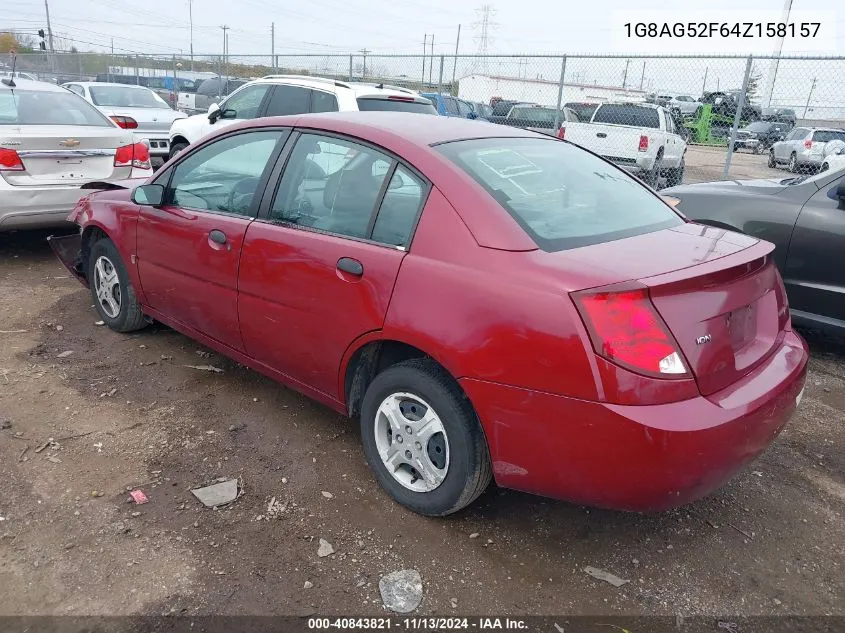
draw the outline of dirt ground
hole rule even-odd
[[[712,147],[689,145],[685,157],[685,169],[684,184],[688,184],[722,180],[727,151],[726,147]],[[795,175],[783,168],[772,169],[767,166],[767,154],[755,154],[749,150],[741,149],[732,154],[729,175],[730,179],[787,178]]]
[[[721,491],[684,509],[653,515],[603,511],[492,488],[475,505],[450,519],[422,519],[392,502],[378,488],[363,459],[357,425],[163,327],[157,325],[132,335],[119,335],[99,325],[88,294],[52,256],[41,233],[0,234],[0,418],[12,424],[0,433],[0,614],[384,614],[377,583],[382,574],[409,567],[420,571],[425,595],[416,614],[845,614],[845,346],[814,336],[809,384],[797,415],[769,451]],[[188,490],[221,477],[240,477],[244,494],[227,509],[206,510]],[[631,582],[617,588],[584,574],[585,565],[604,569]],[[150,499],[144,506],[128,502],[127,490],[139,486]],[[316,556],[320,537],[331,543],[336,553],[323,558]],[[225,370],[218,374],[185,367],[210,364]]]

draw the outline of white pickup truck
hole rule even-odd
[[[661,178],[665,178],[667,186],[682,185],[685,163],[686,142],[677,129],[671,115],[663,107],[646,103],[602,103],[594,112],[589,123],[579,122],[566,122],[558,133],[558,137],[588,149],[634,174],[653,187],[658,188]]]

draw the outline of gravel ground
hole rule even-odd
[[[123,336],[99,325],[88,294],[53,257],[39,232],[0,235],[0,421],[0,493],[0,614],[384,614],[377,583],[383,574],[407,568],[420,572],[425,593],[416,614],[845,614],[845,429],[845,345],[808,334],[813,351],[807,390],[795,418],[769,451],[722,490],[691,506],[653,516],[603,511],[492,488],[474,506],[448,519],[423,519],[394,504],[378,488],[363,459],[357,425],[162,326]],[[189,490],[222,477],[240,477],[243,494],[228,509],[205,509]],[[618,588],[583,573],[588,565],[631,581]],[[127,489],[140,487],[150,499],[145,505],[130,504]],[[320,538],[333,545],[334,555],[317,557]],[[224,373],[201,372],[186,365],[214,365]]]

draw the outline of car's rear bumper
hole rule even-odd
[[[147,142],[151,156],[162,157],[167,157],[169,153],[170,142],[168,136],[168,131],[157,130],[153,131],[137,130],[134,135],[137,141],[143,140]]]
[[[43,228],[67,225],[66,218],[73,207],[85,192],[81,190],[79,185],[73,186],[30,187],[26,186],[14,187],[0,183],[0,231],[19,229]]]
[[[808,356],[807,346],[797,334],[788,332],[781,347],[760,367],[736,384],[710,396],[662,405],[626,406],[581,400],[471,379],[459,381],[476,408],[487,437],[498,485],[590,505],[626,510],[645,511],[661,510],[691,502],[717,489],[771,444],[793,414],[805,381]]]

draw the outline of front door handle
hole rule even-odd
[[[213,242],[223,245],[226,244],[227,240],[226,235],[220,230],[215,229],[209,232],[209,239]]]
[[[360,261],[347,257],[343,257],[338,260],[337,265],[338,270],[345,272],[351,275],[359,277],[362,276],[364,271],[363,266]]]

